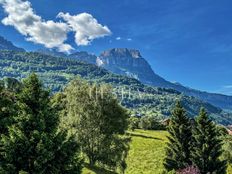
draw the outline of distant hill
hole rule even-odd
[[[75,52],[70,54],[69,55],[61,52],[59,52],[54,49],[40,49],[36,51],[36,52],[46,55],[48,55],[56,57],[70,58],[84,62],[92,64],[96,64],[97,58],[98,57],[94,55],[84,51]]]
[[[193,96],[210,103],[221,108],[226,109],[232,110],[232,96],[226,96],[226,95],[210,93],[197,90],[186,87],[178,83],[172,83],[166,80],[155,73],[145,58],[143,58],[138,50],[129,49],[125,48],[114,48],[101,53],[97,60],[98,65],[105,68],[110,71],[114,73],[122,75],[126,75],[130,77],[133,77],[145,84],[146,84],[158,87],[174,89],[183,93],[189,96]]]
[[[8,41],[2,37],[0,35],[0,50],[12,50],[22,52],[26,51],[22,48],[19,48],[13,45],[12,42]]]
[[[68,58],[70,58],[85,62],[93,64],[96,64],[97,57],[95,55],[91,54],[88,54],[90,53],[83,51],[79,51],[81,52],[76,52],[69,55]]]
[[[142,56],[138,50],[123,48],[116,48],[105,51],[103,51],[98,57],[92,54],[85,52],[78,52],[68,55],[54,51],[44,51],[39,53],[53,56],[70,58],[81,61],[93,64],[106,69],[114,73],[121,75],[125,75],[129,77],[134,78],[140,81],[145,84],[150,85],[157,87],[168,88],[174,89],[181,92],[186,95],[195,97],[218,107],[228,110],[232,110],[232,96],[222,95],[223,94],[210,93],[198,90],[183,86],[179,83],[173,83],[166,80],[154,72],[148,62]]]
[[[42,49],[38,49],[36,52],[43,54],[52,56],[57,57],[65,57],[68,55],[62,52],[59,52],[54,49],[50,49],[44,48]]]
[[[38,74],[48,88],[49,88],[54,92],[62,90],[69,81],[79,76],[93,82],[100,83],[106,83],[110,84],[114,87],[114,91],[123,106],[124,106],[130,110],[132,114],[138,113],[141,115],[155,115],[159,119],[169,117],[176,100],[180,100],[191,117],[194,117],[198,112],[202,106],[205,107],[215,121],[227,125],[232,124],[232,115],[223,111],[219,108],[193,97],[186,96],[175,90],[148,86],[135,79],[124,76],[113,74],[106,70],[91,64],[78,61],[72,58],[64,58],[51,56],[38,53],[7,51],[0,51],[0,78],[2,79],[12,77],[10,78],[22,79],[29,75],[30,73],[35,72]],[[8,86],[11,86],[9,80],[8,80]]]

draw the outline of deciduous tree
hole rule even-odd
[[[124,136],[125,131],[127,128],[127,122],[128,116],[127,112],[118,102],[118,101],[112,93],[110,86],[102,85],[90,84],[82,80],[78,79],[73,81],[72,81],[65,91],[66,100],[65,100],[67,112],[67,117],[64,116],[64,121],[71,130],[77,134],[77,138],[81,145],[81,149],[88,158],[90,165],[94,166],[96,162],[100,164],[105,165],[111,168],[115,168],[123,164],[125,167],[123,160],[125,160],[125,153],[128,149],[128,138]]]

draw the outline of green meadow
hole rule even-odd
[[[165,157],[165,144],[167,140],[166,135],[167,137],[167,132],[165,131],[152,131],[136,130],[135,132],[131,132],[132,140],[131,144],[131,148],[128,155],[127,162],[128,166],[126,172],[128,174],[154,174],[154,172],[158,174],[161,174],[163,171],[163,161]]]
[[[167,137],[168,133],[165,131],[156,131],[140,130],[136,130],[133,132],[129,132],[132,138],[130,149],[127,159],[127,169],[125,173],[128,174],[163,174],[164,169],[163,167],[163,163],[165,156],[165,144],[167,141]],[[102,169],[95,167],[97,168],[91,169],[87,166],[83,169],[83,174],[114,174],[116,173],[112,172]],[[228,174],[232,174],[232,166],[228,166]]]

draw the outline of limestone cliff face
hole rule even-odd
[[[100,55],[97,59],[97,65],[100,66],[117,74],[127,75],[128,76],[133,77],[137,79],[146,84],[155,85],[159,85],[167,83],[163,78],[154,73],[151,67],[147,61],[143,58],[138,50],[123,48],[115,48],[102,52]]]

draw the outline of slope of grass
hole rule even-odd
[[[162,174],[164,170],[163,166],[163,162],[165,157],[165,144],[167,141],[167,137],[168,133],[165,131],[151,131],[137,130],[133,132],[129,132],[132,138],[130,149],[127,159],[127,169],[125,173],[128,174]],[[83,169],[83,174],[116,174],[113,172],[98,168],[91,168],[87,166]],[[228,166],[227,174],[232,174],[232,165]]]
[[[227,169],[227,174],[232,174],[232,165],[229,165]]]
[[[128,155],[127,162],[128,168],[127,166],[126,174],[161,174],[163,170],[163,165],[162,165],[165,155],[164,151],[167,133],[166,131],[151,131],[137,130],[133,132],[129,132],[132,138],[130,150]],[[95,168],[94,169],[87,166],[83,169],[83,174],[113,174],[113,172],[104,170],[103,169]]]
[[[128,155],[127,161],[128,167],[126,171],[126,174],[161,174],[163,171],[163,161],[165,157],[165,153],[164,149],[165,147],[165,143],[167,140],[166,135],[167,137],[167,132],[165,131],[151,131],[137,130],[134,132],[130,132],[132,137],[131,148]]]

